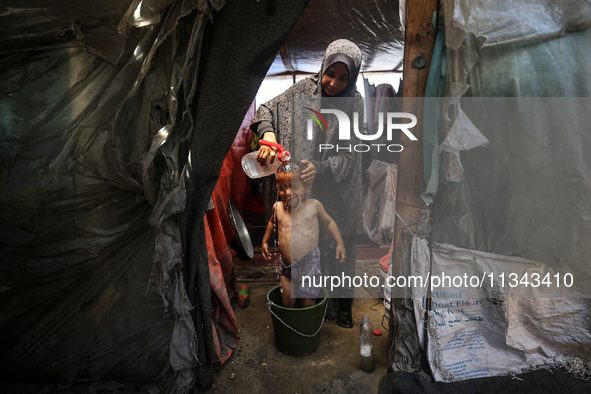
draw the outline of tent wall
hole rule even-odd
[[[512,299],[496,307],[504,327],[494,333],[503,350],[520,352],[523,362],[507,366],[512,374],[527,368],[539,368],[542,364],[558,366],[547,354],[560,354],[562,360],[577,356],[582,358],[583,375],[588,374],[589,352],[589,315],[586,310],[589,294],[591,246],[590,204],[591,186],[589,151],[591,147],[591,139],[588,128],[591,91],[590,66],[591,10],[586,2],[530,0],[518,3],[507,1],[490,2],[442,1],[445,24],[445,57],[438,72],[445,76],[445,90],[438,130],[423,130],[439,133],[431,151],[424,158],[432,158],[438,171],[433,204],[431,241],[494,254],[527,258],[555,273],[574,275],[577,289],[572,292],[535,291],[533,297],[545,298],[538,303],[535,299]],[[419,341],[407,336],[395,350],[394,360],[426,358],[417,349]],[[421,317],[416,318],[419,329],[403,319],[409,314],[406,310],[394,311],[403,327],[395,330],[402,331],[409,327],[421,337],[423,333]],[[430,360],[441,366],[450,363],[438,354],[429,354]],[[393,362],[393,370],[405,370],[407,364]],[[429,267],[429,247],[422,261]],[[567,310],[557,306],[569,303],[577,306]],[[406,267],[412,268],[410,260],[403,256]],[[532,332],[539,341],[527,339]],[[516,335],[515,327],[526,327]],[[462,379],[452,374],[445,379]],[[553,350],[544,355],[544,348]],[[452,136],[451,130],[461,131]]]
[[[204,218],[223,160],[272,60],[307,2],[242,2],[223,7],[224,1],[106,1],[64,2],[49,10],[35,1],[4,4],[2,29],[7,29],[0,44],[1,98],[0,179],[4,187],[0,197],[1,242],[0,289],[0,363],[3,379],[48,380],[63,387],[78,381],[100,387],[103,380],[127,382],[126,390],[158,389],[168,392],[187,392],[197,383],[205,388],[211,383],[214,369],[227,356],[224,340],[212,318],[212,293]],[[225,290],[215,287],[216,297],[223,297]]]
[[[190,343],[195,334],[183,293],[184,285],[179,269],[182,263],[180,254],[174,255],[175,244],[181,242],[172,215],[184,206],[182,190],[175,193],[183,163],[161,153],[176,151],[192,130],[178,126],[177,115],[190,103],[191,85],[190,58],[212,5],[204,3],[202,12],[185,1],[152,3],[153,8],[145,12],[126,14],[119,3],[102,17],[121,21],[122,34],[115,29],[108,34],[84,29],[85,18],[78,19],[87,35],[49,42],[44,40],[65,25],[31,27],[31,37],[41,29],[39,41],[23,40],[22,52],[15,43],[2,47],[2,164],[2,228],[1,303],[2,371],[4,379],[50,379],[66,386],[76,381],[124,380],[181,387],[192,383],[176,379],[175,374],[190,373],[197,361]],[[139,18],[152,16],[155,10],[159,23],[141,30],[131,29]],[[111,56],[101,50],[114,37],[121,38],[120,53]],[[16,9],[23,14],[47,13],[42,9]],[[76,11],[93,15],[97,3]],[[14,21],[17,33],[29,19]],[[65,16],[57,8],[53,21]],[[124,10],[137,8],[129,1]],[[171,273],[160,269],[164,261]]]
[[[460,56],[471,51],[478,59],[464,81],[448,81],[450,85],[468,84],[469,88],[460,104],[463,111],[490,142],[486,147],[460,152],[460,159],[463,170],[460,182],[449,181],[457,165],[446,152],[441,157],[442,175],[434,217],[433,240],[472,249],[531,258],[565,272],[590,273],[585,263],[590,257],[591,232],[589,228],[591,181],[591,162],[587,153],[591,146],[591,136],[588,132],[588,110],[591,94],[591,29],[570,33],[563,37],[480,48],[466,45],[450,58],[459,57],[454,67],[468,67],[469,62]],[[496,112],[483,110],[483,106],[494,106]],[[486,101],[475,97],[490,97]],[[503,99],[497,97],[515,97]]]
[[[219,363],[212,340],[211,314],[212,310],[207,263],[207,252],[202,246],[205,242],[205,231],[202,219],[208,207],[211,194],[218,180],[223,160],[231,145],[261,82],[280,47],[308,1],[293,3],[268,1],[260,2],[256,8],[248,3],[226,7],[216,16],[216,22],[207,33],[198,78],[198,92],[195,105],[195,123],[191,145],[191,167],[187,183],[187,203],[181,219],[183,235],[184,274],[186,279],[188,297],[195,307],[191,312],[195,325],[198,329],[198,356],[202,363],[197,369],[199,382],[206,386],[212,382],[214,368]]]

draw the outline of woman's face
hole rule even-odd
[[[344,63],[339,62],[332,65],[328,68],[322,77],[322,85],[325,92],[328,96],[333,96],[337,95],[343,91],[347,87],[349,79],[349,75],[348,70]]]

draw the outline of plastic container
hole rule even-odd
[[[279,144],[263,140],[260,140],[260,144],[277,148],[279,152],[273,163],[269,163],[270,157],[267,158],[267,163],[263,166],[258,162],[257,158],[259,151],[252,152],[244,156],[241,161],[243,170],[250,178],[255,179],[274,174],[279,166],[290,159],[290,153],[287,151]]]
[[[312,306],[304,308],[288,308],[282,306],[280,285],[268,291],[267,300],[269,310],[272,316],[272,320],[276,347],[279,351],[287,355],[294,356],[301,356],[309,354],[315,351],[319,345],[321,329],[323,324],[328,293],[323,288],[316,304]]]
[[[362,322],[360,326],[360,360],[361,358],[360,366],[362,370],[366,372],[370,372],[374,369],[373,348],[373,328],[368,315],[363,315]]]

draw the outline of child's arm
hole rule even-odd
[[[275,212],[277,203],[275,203],[273,207],[273,213],[267,225],[265,233],[263,238],[261,247],[262,249],[262,255],[265,260],[271,260],[271,255],[268,248],[269,248],[268,242],[270,241],[273,235],[275,227],[273,221],[276,216]]]
[[[340,232],[336,223],[328,214],[325,210],[322,204],[317,200],[315,200],[319,219],[323,225],[324,225],[335,240],[337,245],[336,248],[336,258],[339,259],[339,263],[342,263],[346,258],[346,252],[344,242],[341,236]]]

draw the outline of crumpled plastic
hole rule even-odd
[[[450,163],[449,179],[456,182],[460,182],[463,169],[460,159],[460,152],[469,150],[478,147],[484,147],[490,142],[471,121],[466,115],[458,104],[458,115],[455,120],[445,139],[436,150],[439,155],[443,151],[451,152],[450,159]]]
[[[196,337],[182,273],[181,238],[176,215],[185,208],[184,176],[188,155],[187,148],[192,122],[186,110],[195,91],[194,68],[199,59],[191,50],[202,36],[203,25],[222,2],[171,0],[97,1],[51,1],[51,6],[34,2],[3,4],[0,45],[0,111],[3,117],[0,132],[0,181],[5,186],[0,196],[1,244],[0,288],[1,366],[3,377],[12,379],[51,378],[66,382],[120,378],[148,383],[172,393],[192,388],[195,378],[192,370],[197,364]]]
[[[447,46],[457,50],[462,43],[466,33],[470,33],[484,40],[484,46],[489,46],[514,43],[533,40],[559,37],[572,32],[583,30],[591,27],[591,3],[583,1],[561,0],[523,0],[519,1],[505,0],[491,2],[486,0],[445,0],[446,26],[448,33]]]
[[[437,139],[442,142],[439,185],[433,207],[433,228],[429,241],[450,244],[477,254],[481,252],[517,258],[531,259],[545,269],[561,274],[572,274],[580,294],[568,300],[511,300],[510,321],[505,314],[488,321],[502,322],[483,339],[495,341],[511,326],[511,333],[506,337],[508,346],[523,349],[526,356],[534,355],[521,365],[506,365],[505,372],[531,367],[542,348],[558,349],[563,361],[571,349],[589,345],[588,303],[589,254],[591,209],[587,197],[590,192],[588,151],[591,145],[588,132],[591,60],[588,2],[549,1],[503,2],[472,2],[445,0],[444,7],[447,59],[446,88],[441,119],[446,133]],[[443,364],[439,352],[430,354],[439,367],[456,368],[448,375],[439,368],[439,377],[445,380],[466,378],[459,363],[453,366]],[[544,332],[543,344],[536,343],[529,328],[540,324]],[[568,316],[561,315],[561,306],[571,314],[575,330],[568,326]],[[548,310],[563,322],[549,324]],[[565,13],[571,7],[580,7],[580,13]],[[585,361],[589,363],[588,352],[582,351]],[[486,370],[488,363],[484,362],[479,366]],[[550,23],[537,23],[537,18]],[[469,268],[477,264],[470,261]],[[461,162],[456,152],[461,152]]]
[[[365,178],[367,181],[367,188],[364,188],[362,220],[364,233],[375,243],[383,246],[387,246],[391,244],[394,233],[395,211],[395,197],[397,177],[397,165],[382,162],[378,160],[374,160],[365,172]]]
[[[289,35],[284,45],[269,70],[268,75],[275,75],[294,72],[307,73],[315,73],[319,71],[324,53],[329,43],[336,39],[343,38],[351,40],[359,46],[364,56],[361,72],[401,70],[403,57],[404,41],[397,16],[399,12],[399,2],[378,2],[371,0],[348,0],[335,2],[331,1],[311,1]]]

